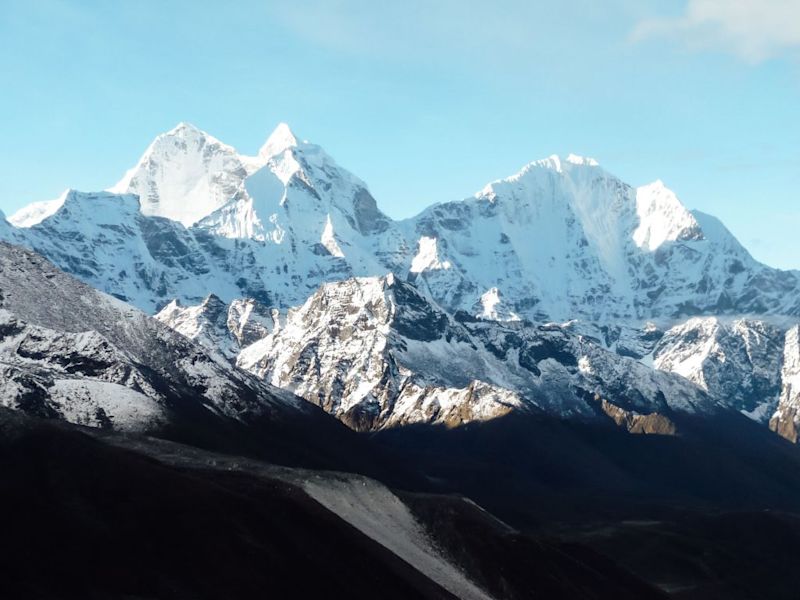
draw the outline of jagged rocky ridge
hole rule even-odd
[[[477,319],[462,311],[453,317],[411,285],[389,276],[381,278],[362,278],[325,285],[302,306],[282,314],[253,300],[236,300],[229,306],[213,295],[194,308],[170,304],[155,317],[211,349],[225,348],[227,358],[274,384],[292,390],[355,427],[378,427],[417,422],[440,422],[453,424],[500,416],[514,410],[544,410],[550,414],[590,416],[600,412],[631,430],[671,430],[663,421],[646,417],[665,413],[665,405],[645,393],[636,407],[620,400],[635,391],[666,386],[672,390],[665,399],[696,395],[697,389],[667,386],[668,380],[650,378],[651,368],[683,377],[708,394],[718,406],[739,412],[796,442],[798,416],[798,326],[755,319],[692,318],[664,331],[649,322],[642,327],[587,328],[578,323],[536,325],[526,322]],[[540,348],[538,359],[550,358],[546,375],[530,358],[530,343]],[[559,376],[571,372],[570,393],[559,389]],[[616,379],[625,369],[631,369],[625,384]],[[247,338],[238,333],[242,329],[252,332]],[[417,309],[402,302],[412,298]],[[451,329],[437,331],[446,322]]]
[[[265,337],[278,325],[279,313],[276,309],[270,309],[253,299],[234,300],[229,306],[216,296],[211,294],[196,306],[184,307],[176,300],[165,307],[156,315],[156,319],[164,323],[176,331],[205,347],[209,352],[220,353],[223,358],[234,362],[239,349]]]
[[[653,370],[637,362],[605,350],[596,342],[556,325],[538,326],[528,323],[478,320],[462,312],[453,317],[412,285],[391,275],[378,278],[356,278],[324,285],[302,305],[271,321],[271,328],[262,329],[262,339],[238,346],[237,365],[318,405],[356,429],[376,429],[418,423],[440,423],[450,426],[500,417],[514,410],[572,418],[611,418],[631,430],[648,431],[646,416],[659,414],[657,430],[669,429],[670,412],[712,413],[717,407],[708,395],[679,376]],[[228,316],[239,314],[240,300],[226,308],[218,298],[210,297],[197,307],[168,306],[155,317],[210,348],[230,348],[236,341],[234,327],[242,321]]]

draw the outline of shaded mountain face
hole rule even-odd
[[[745,417],[728,412],[712,420],[675,414],[680,436],[629,435],[612,425],[548,419],[518,414],[456,428],[412,426],[377,432],[372,438],[391,447],[409,462],[422,465],[430,479],[441,483],[441,490],[466,495],[504,522],[557,539],[566,538],[592,547],[619,562],[675,598],[794,598],[797,592],[791,564],[798,558],[798,448]]]
[[[150,428],[150,418],[160,423],[169,418],[170,406],[182,400],[196,401],[210,411],[229,418],[237,418],[241,413],[304,410],[304,404],[288,395],[272,391],[223,362],[215,359],[200,348],[143,313],[68,276],[35,253],[3,243],[0,247],[0,280],[4,363],[19,383],[18,390],[4,385],[4,404],[14,406],[25,403],[46,415],[54,412],[68,418],[71,408],[88,412],[69,420],[97,425],[105,423],[122,427]],[[62,397],[65,404],[74,396],[83,397],[82,401],[72,400],[73,407],[56,401]]]
[[[519,414],[453,429],[425,426],[400,427],[373,435],[370,453],[382,448],[423,470],[434,491],[393,492],[373,480],[354,475],[288,469],[138,436],[118,436],[113,432],[40,422],[0,408],[0,460],[5,475],[1,484],[3,513],[16,515],[5,531],[3,562],[9,572],[0,585],[6,595],[28,597],[34,590],[49,597],[141,595],[246,598],[268,589],[302,595],[316,593],[319,578],[302,577],[310,565],[325,576],[326,591],[346,589],[349,597],[374,594],[377,577],[384,597],[473,597],[644,598],[665,596],[619,567],[620,561],[661,587],[703,591],[727,591],[727,598],[746,598],[737,587],[737,549],[767,525],[772,543],[764,545],[756,535],[763,561],[783,560],[795,553],[796,527],[754,507],[796,508],[799,460],[794,447],[743,417],[733,415],[716,422],[686,416],[679,437],[627,435],[609,423],[582,423]],[[714,529],[711,520],[756,523],[758,527],[727,536]],[[787,594],[795,584],[789,569],[769,576],[769,588]],[[54,566],[44,571],[25,557],[32,555]],[[673,547],[681,548],[688,562],[674,561]],[[757,570],[747,589],[752,589],[764,573]],[[67,553],[56,540],[73,540]],[[646,539],[647,559],[636,553]],[[741,511],[720,518],[718,509]],[[459,497],[466,493],[484,508]],[[408,480],[403,489],[416,489]]]
[[[795,584],[791,570],[750,569],[742,591],[742,544],[771,565],[796,557],[797,524],[791,515],[765,512],[757,507],[797,508],[798,456],[794,447],[743,417],[683,423],[681,437],[628,436],[616,428],[518,415],[453,429],[413,426],[380,432],[373,440],[422,468],[441,493],[396,492],[362,476],[288,469],[147,438],[35,420],[0,408],[0,459],[4,474],[0,497],[4,513],[16,515],[6,529],[2,553],[7,573],[0,584],[5,596],[26,598],[35,592],[51,598],[97,595],[122,598],[134,594],[164,597],[246,598],[268,589],[310,594],[321,578],[302,577],[310,565],[325,575],[326,590],[346,589],[350,597],[374,594],[377,577],[385,597],[468,597],[464,585],[495,598],[526,598],[534,594],[562,598],[646,598],[665,597],[620,568],[621,563],[665,589],[684,589],[690,598],[748,598],[757,589],[774,590],[774,597],[791,599]],[[442,578],[444,569],[455,568],[461,577]],[[58,540],[72,540],[66,553]],[[468,494],[482,509],[459,495]]]
[[[0,586],[2,597],[91,598],[153,598],[242,599],[274,595],[278,597],[408,598],[485,600],[554,597],[570,600],[664,598],[658,590],[586,547],[527,535],[501,522],[461,496],[397,494],[372,479],[354,475],[283,468],[140,437],[124,437],[34,419],[0,408],[1,510],[9,516],[0,553],[4,571]]]

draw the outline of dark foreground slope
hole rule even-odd
[[[4,413],[0,460],[3,474],[0,501],[6,519],[3,535],[0,584],[4,598],[192,598],[321,597],[325,592],[366,599],[377,586],[384,585],[387,598],[421,597],[446,599],[446,593],[309,499],[296,488],[276,480],[261,480],[225,473],[180,471],[129,451],[114,448],[67,427],[12,418]]]
[[[301,484],[307,478],[325,482],[329,476],[214,455],[187,447],[141,438],[124,438],[54,422],[43,422],[0,408],[0,510],[4,516],[3,542],[0,546],[0,596],[7,598],[195,598],[453,598],[451,593],[359,529],[316,502]],[[470,524],[471,532],[463,537],[460,551],[484,571],[502,574],[503,598],[659,598],[660,594],[592,552],[540,542],[514,532],[491,520],[474,516],[481,513],[464,501],[428,497],[425,504],[452,503]],[[447,536],[462,535],[454,522],[438,518],[431,547],[445,546]]]
[[[536,535],[590,547],[678,599],[797,599],[795,567],[800,557],[800,454],[797,447],[743,417],[733,414],[710,421],[676,416],[678,436],[633,435],[612,426],[513,416],[450,430],[437,427],[406,427],[373,435],[373,439],[402,459],[419,466],[440,492],[466,495],[507,523]],[[442,504],[432,507],[423,504],[414,509],[442,516]]]
[[[738,511],[734,512],[687,513],[659,521],[632,521],[613,523],[574,532],[569,539],[610,556],[647,580],[670,592],[670,596],[678,600],[796,600],[798,596],[796,570],[800,560],[800,515],[777,511]]]
[[[397,457],[419,467],[439,492],[455,492],[467,495],[505,521],[528,530],[549,529],[552,523],[582,523],[612,519],[655,519],[683,509],[724,510],[800,509],[800,454],[797,447],[745,418],[734,414],[720,414],[713,421],[672,414],[680,432],[676,435],[634,435],[612,425],[515,415],[453,429],[428,426],[405,427],[373,434],[372,439]]]

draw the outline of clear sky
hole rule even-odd
[[[89,191],[109,187],[134,163],[155,135],[187,120],[244,152],[255,152],[278,121],[287,121],[298,135],[320,144],[339,162],[367,182],[382,208],[393,217],[410,216],[430,203],[467,197],[491,180],[515,173],[524,163],[555,153],[594,156],[604,167],[635,186],[660,178],[689,206],[719,216],[758,259],[778,267],[800,267],[800,0],[615,0],[529,1],[409,0],[402,1],[298,0],[212,2],[199,0],[0,0],[0,207],[8,214],[30,201],[52,199],[67,187]]]

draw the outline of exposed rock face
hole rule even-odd
[[[742,319],[726,323],[718,318],[709,317],[692,319],[667,331],[653,352],[653,363],[656,368],[680,374],[707,391],[721,403],[762,423],[768,423],[777,407],[782,384],[782,366],[784,350],[784,331],[777,326],[760,320]]]
[[[280,326],[280,312],[276,309],[271,309],[253,299],[237,299],[232,302],[228,308],[227,317],[227,328],[234,337],[239,347],[245,347],[263,338]]]
[[[618,407],[604,399],[595,396],[595,399],[600,405],[602,411],[606,414],[619,426],[624,428],[629,432],[635,434],[675,435],[677,432],[676,424],[667,417],[658,413],[640,414],[634,411],[629,411]]]
[[[516,407],[524,407],[518,393],[480,380],[472,380],[461,373],[445,374],[444,364],[458,345],[469,343],[466,332],[449,318],[447,314],[424,299],[412,288],[389,277],[358,279],[324,286],[301,307],[288,313],[285,326],[243,350],[236,362],[242,367],[317,404],[356,429],[372,429],[416,422],[443,423],[451,426],[501,415]],[[432,350],[427,367],[422,373],[417,371],[417,362],[424,361],[428,347]],[[436,350],[441,346],[445,355],[436,357]]]
[[[218,353],[228,361],[234,361],[240,348],[262,339],[279,326],[279,314],[253,299],[234,300],[229,306],[213,294],[205,298],[199,305],[184,307],[176,299],[163,308],[154,318],[186,337],[206,348],[210,353]]]
[[[355,429],[379,429],[414,423],[430,423],[450,426],[496,418],[515,410],[584,419],[606,418],[590,399],[599,392],[622,410],[633,413],[712,412],[715,404],[699,389],[679,377],[659,372],[606,350],[594,342],[558,326],[536,326],[521,322],[500,323],[452,316],[411,285],[390,275],[379,278],[358,278],[325,285],[302,306],[288,312],[284,323],[239,352],[236,364],[279,387],[288,389],[325,409]],[[213,345],[213,341],[197,327],[189,328],[198,342]],[[203,307],[181,309],[193,314]]]
[[[210,295],[197,307],[183,308],[177,300],[167,304],[154,318],[164,323],[179,333],[196,342],[202,343],[209,351],[218,352],[228,360],[236,355],[236,349],[227,326],[228,320],[228,308],[216,295]]]
[[[798,442],[798,426],[800,422],[800,326],[796,325],[786,333],[783,356],[782,377],[782,383],[778,408],[769,421],[770,428],[785,438],[793,442]]]
[[[692,319],[667,331],[659,341],[651,356],[646,357],[656,368],[682,375],[709,393],[721,405],[739,412],[771,429],[792,442],[798,442],[797,425],[800,421],[798,414],[800,355],[798,340],[798,324],[787,328],[785,320],[770,322],[754,319],[742,319],[731,321],[708,317]]]

